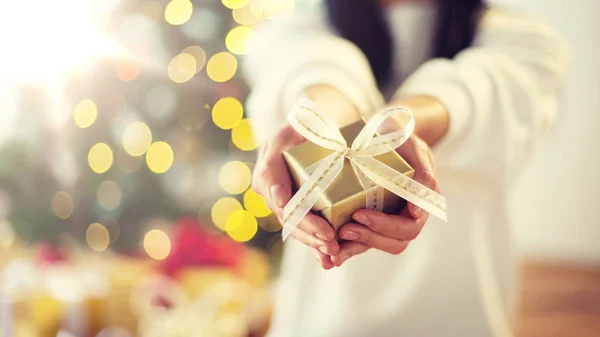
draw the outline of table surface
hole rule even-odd
[[[580,266],[527,262],[522,265],[521,280],[522,296],[515,328],[517,337],[600,337],[600,266]]]

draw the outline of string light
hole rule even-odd
[[[231,9],[237,9],[241,8],[245,6],[249,3],[249,0],[222,0],[223,5],[228,8]]]
[[[108,210],[115,209],[119,205],[121,201],[122,193],[120,186],[115,181],[107,180],[100,184],[97,190],[97,195],[98,203],[104,208]]]
[[[98,223],[92,223],[88,228],[86,232],[86,241],[91,249],[97,252],[101,252],[105,251],[108,247],[110,243],[110,235],[107,229],[102,224]]]
[[[262,7],[258,1],[253,1],[247,5],[241,8],[234,9],[232,12],[232,16],[235,22],[241,25],[245,25],[250,26],[255,24],[259,22],[262,16]]]
[[[232,161],[225,164],[221,169],[218,177],[220,186],[227,192],[231,194],[240,194],[244,192],[249,186],[251,182],[251,172],[247,165],[242,162],[238,161]]]
[[[216,202],[211,209],[211,218],[216,227],[223,231],[226,231],[226,222],[228,217],[235,211],[244,209],[240,203],[237,199],[230,197],[223,197]]]
[[[244,194],[243,199],[245,209],[252,213],[256,217],[266,217],[272,213],[268,207],[263,197],[258,194],[250,187]]]
[[[171,147],[168,143],[160,141],[162,142],[156,142],[151,144],[147,151],[146,156],[146,162],[150,170],[155,173],[160,174],[164,173],[169,170],[173,163],[174,159],[174,155],[173,151]]]
[[[232,141],[235,146],[244,151],[250,151],[254,150],[258,147],[259,143],[255,138],[255,136],[252,130],[251,124],[249,119],[242,119],[232,130]]]
[[[62,219],[66,219],[70,217],[74,209],[74,203],[73,199],[70,194],[64,191],[59,191],[53,196],[51,204],[52,205],[52,209],[54,213],[57,217]]]
[[[231,129],[237,125],[242,119],[244,113],[242,104],[235,98],[231,97],[225,97],[216,102],[212,110],[212,118],[214,123],[219,127],[226,130]]]
[[[90,150],[88,154],[88,163],[91,169],[96,173],[101,174],[109,170],[112,165],[113,161],[113,153],[111,149],[107,144],[103,143],[96,143]]]
[[[251,240],[255,235],[257,233],[258,227],[256,219],[250,212],[243,210],[237,210],[232,213],[227,219],[226,224],[226,230],[228,235],[234,240],[238,242],[246,242]]]
[[[149,127],[145,123],[141,122],[134,122],[128,126],[125,130],[123,134],[122,140],[123,146],[125,150],[129,155],[134,156],[140,156],[144,154],[148,149],[152,141],[152,133]]]
[[[238,55],[242,55],[246,54],[249,50],[250,46],[252,45],[252,41],[255,36],[255,31],[251,27],[245,26],[238,26],[230,30],[226,37],[225,41],[227,49],[232,53]]]
[[[141,72],[141,68],[137,62],[129,60],[122,60],[116,63],[116,70],[117,76],[120,80],[126,82],[131,81],[137,78]]]
[[[73,116],[74,121],[77,126],[81,128],[87,128],[91,126],[96,120],[97,116],[97,109],[96,105],[92,100],[88,99],[84,99],[77,104],[74,109]]]
[[[156,260],[163,260],[168,257],[171,251],[171,241],[166,233],[158,229],[154,229],[149,231],[144,237],[143,245],[144,249],[148,256]]]
[[[196,64],[196,73],[202,70],[204,67],[206,63],[206,53],[202,47],[196,45],[192,45],[187,47],[183,49],[181,53],[183,54],[187,54],[191,55],[195,58]]]
[[[210,79],[218,83],[225,82],[231,79],[235,74],[237,70],[238,65],[237,60],[234,55],[228,52],[222,52],[214,55],[210,58],[207,64],[207,73]]]
[[[175,56],[170,62],[168,66],[168,75],[171,80],[176,83],[183,83],[189,81],[197,72],[197,64],[196,59],[193,55],[186,53],[182,53]]]
[[[193,3],[189,0],[171,0],[165,8],[165,14],[164,12],[165,19],[169,24],[177,26],[186,23],[190,18],[193,12]]]

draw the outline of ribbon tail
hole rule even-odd
[[[283,220],[283,226],[282,235],[284,242],[289,235],[298,225],[307,213],[311,210],[314,205],[321,197],[324,191],[340,173],[344,164],[344,152],[339,151],[331,154],[324,158],[315,170],[286,205],[283,210],[284,215]]]
[[[351,160],[351,166],[361,186],[366,192],[366,209],[370,209],[379,211],[383,211],[383,200],[384,202],[383,188],[375,183],[365,175],[357,165]]]
[[[406,176],[398,172],[386,165],[368,156],[357,156],[352,160],[368,178],[384,188],[419,207],[444,221],[447,221],[446,205],[446,201],[443,196]]]

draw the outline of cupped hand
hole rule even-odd
[[[283,208],[292,197],[292,184],[288,169],[283,156],[284,151],[303,142],[304,138],[295,131],[290,125],[286,124],[270,139],[260,148],[253,177],[252,188],[265,199],[268,206],[278,217],[280,221],[283,217]],[[306,245],[312,247],[318,261],[324,269],[331,269],[334,265],[329,257],[339,253],[340,248],[335,238],[335,232],[328,222],[319,216],[309,213],[290,235]]]
[[[336,266],[340,266],[351,257],[362,253],[370,249],[375,249],[392,254],[400,254],[406,249],[410,242],[418,236],[427,221],[429,214],[413,204],[409,203],[398,215],[390,215],[375,211],[364,209],[356,211],[353,215],[354,222],[348,223],[340,228],[338,234],[345,241],[341,243],[339,252],[331,257],[331,262]],[[435,163],[433,155],[429,147],[422,139],[414,135],[396,150],[415,170],[414,180],[435,191],[439,192],[438,184],[434,174]]]

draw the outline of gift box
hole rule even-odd
[[[357,210],[365,208],[367,192],[361,185],[358,177],[347,159],[345,159],[343,168],[339,174],[333,181],[328,188],[320,192],[322,196],[313,206],[313,210],[327,220],[336,231],[343,225],[352,220],[352,214]],[[296,188],[303,185],[309,177],[311,172],[311,166],[335,151],[321,147],[310,141],[307,141],[284,152],[283,154],[288,166],[291,176]],[[414,176],[414,169],[395,151],[390,147],[388,152],[372,157],[375,159],[402,174],[411,178]],[[383,212],[390,213],[405,206],[405,200],[379,186],[373,187],[383,189]],[[365,126],[365,122],[361,120],[340,129],[341,134],[350,145]]]

